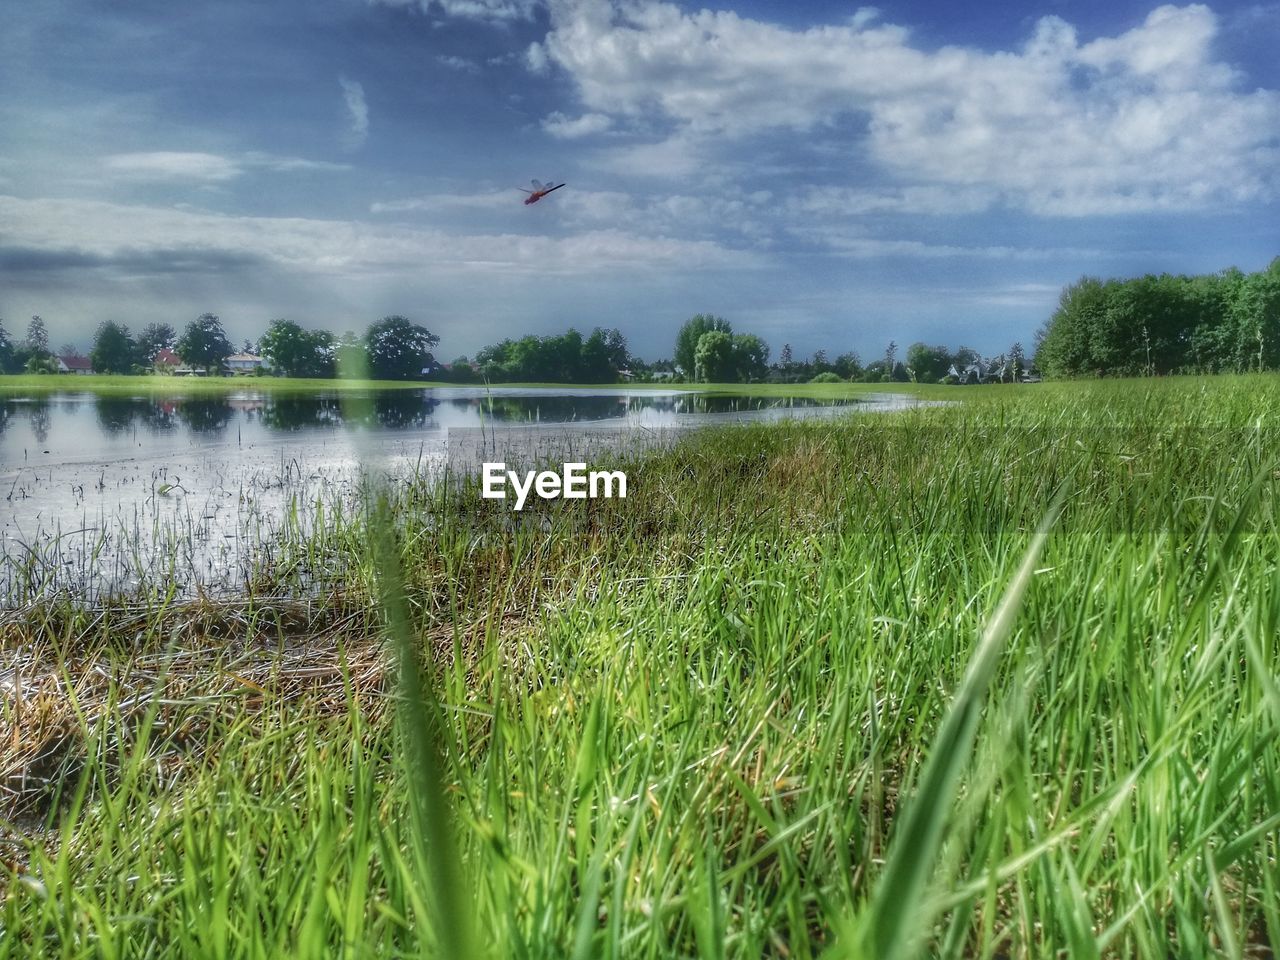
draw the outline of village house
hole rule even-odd
[[[162,374],[171,374],[184,364],[181,359],[172,349],[162,348],[155,355],[152,361],[152,368],[155,373]]]
[[[62,355],[57,357],[58,373],[69,373],[77,375],[92,375],[94,371],[90,359],[85,357],[72,355]]]
[[[228,356],[223,363],[232,374],[251,373],[263,367],[265,361],[261,356],[245,352],[241,352]]]

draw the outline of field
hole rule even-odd
[[[279,547],[238,598],[178,602],[162,585],[106,605],[42,598],[6,613],[0,637],[0,957],[909,957],[1269,956],[1280,941],[1280,539],[1277,535],[1280,380],[1259,376],[1091,382],[939,391],[956,405],[830,421],[703,430],[675,448],[628,461],[629,499],[544,505],[517,521],[463,478],[372,493],[364,512],[328,516],[323,533]]]

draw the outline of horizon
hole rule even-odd
[[[45,318],[52,346],[69,341],[84,349],[99,321],[185,324],[204,311],[220,315],[233,343],[257,338],[275,316],[339,333],[400,313],[443,338],[436,356],[446,361],[509,337],[616,326],[644,360],[670,357],[677,327],[695,313],[713,313],[797,356],[853,350],[874,359],[888,340],[970,346],[987,355],[1031,339],[1078,277],[1261,270],[1280,252],[1276,190],[1280,157],[1280,5],[1054,4],[1026,16],[1011,4],[963,14],[925,1],[859,8],[829,3],[689,5],[568,0],[325,0],[262,6],[241,2],[176,11],[156,2],[105,12],[78,1],[15,9],[0,43],[0,120],[9,134],[0,154],[0,315],[17,338],[33,313]],[[552,176],[567,187],[529,207],[517,188]]]

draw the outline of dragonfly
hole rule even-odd
[[[553,185],[549,183],[545,184],[534,178],[531,182],[533,190],[526,190],[519,188],[528,195],[524,201],[525,205],[529,205],[535,203],[543,197],[565,185],[565,183]]]

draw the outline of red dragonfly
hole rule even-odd
[[[520,189],[528,195],[524,201],[525,206],[535,203],[548,194],[564,186],[565,182],[557,185],[544,184],[535,179],[531,181],[533,191]]]

